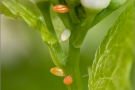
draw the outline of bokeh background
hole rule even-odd
[[[41,35],[37,30],[33,29],[26,24],[23,20],[17,19],[18,20],[6,18],[5,16],[1,15],[1,57],[0,55],[1,61],[1,90],[66,90],[67,86],[63,84],[63,77],[57,77],[50,73],[50,68],[55,67],[55,66],[52,61],[49,51],[46,44],[42,41]],[[80,68],[83,84],[85,90],[88,90],[88,67],[91,67],[94,57],[96,51],[102,39],[106,34],[108,30],[112,25],[118,17],[120,13],[124,10],[125,6],[123,6],[123,7],[117,10],[110,15],[90,30],[87,35],[85,39],[81,49]],[[30,2],[26,0],[21,1],[29,7],[30,7],[32,11],[36,13],[38,15],[40,15],[38,10],[33,3]],[[68,41],[64,42],[60,42],[66,52],[68,48],[67,43],[68,45]],[[132,83],[133,84],[134,71],[132,67],[131,76],[130,78]]]

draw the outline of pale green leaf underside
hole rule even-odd
[[[0,8],[1,6],[4,10],[1,11],[1,13],[7,16],[9,16],[13,18],[18,17],[20,17],[24,19],[28,24],[29,25],[34,28],[35,28],[41,32],[44,42],[46,42],[48,44],[52,44],[56,43],[57,39],[52,35],[46,27],[43,21],[33,13],[27,8],[25,8],[27,7],[19,2],[20,1],[14,0],[3,0],[0,5],[1,5]]]
[[[134,29],[134,25],[133,8],[133,1],[120,16],[113,26],[109,31],[103,40],[96,54],[90,75],[89,82],[89,89],[92,90],[131,90],[129,79],[129,75],[131,67],[131,65],[133,61],[133,47]]]
[[[15,15],[4,5],[2,4],[4,3],[0,2],[0,9],[1,7],[0,11],[1,9],[0,14],[4,14],[6,16],[10,18],[21,18],[19,16]]]
[[[61,36],[62,32],[66,29],[64,25],[59,17],[56,12],[54,12],[52,8],[54,7],[51,7],[50,12],[51,12],[51,16],[54,28],[55,28],[55,31],[57,35],[57,37],[59,40],[60,42],[61,40]]]

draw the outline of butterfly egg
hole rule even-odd
[[[93,10],[101,10],[105,8],[110,4],[110,0],[81,0],[81,4],[85,7]]]
[[[70,37],[71,31],[68,29],[67,29],[63,31],[61,35],[61,41],[65,41]]]
[[[56,12],[61,13],[65,13],[69,11],[68,7],[65,5],[57,5],[53,7],[53,10]]]
[[[65,76],[63,70],[57,67],[53,67],[55,68],[51,68],[50,71],[51,73],[57,76]]]
[[[70,76],[66,76],[63,81],[64,83],[64,84],[68,85],[72,84],[73,80],[71,76],[69,75]]]

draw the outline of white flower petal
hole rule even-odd
[[[81,3],[84,7],[97,10],[103,9],[107,7],[109,5],[110,1],[111,0],[81,0]]]

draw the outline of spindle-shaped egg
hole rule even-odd
[[[53,10],[56,12],[61,13],[65,13],[69,11],[68,7],[65,5],[57,5],[53,7]]]
[[[51,68],[50,71],[51,73],[57,76],[65,76],[63,70],[57,67],[53,67],[55,68]]]
[[[63,31],[61,35],[61,41],[65,41],[70,37],[71,31],[68,29],[67,29]]]

